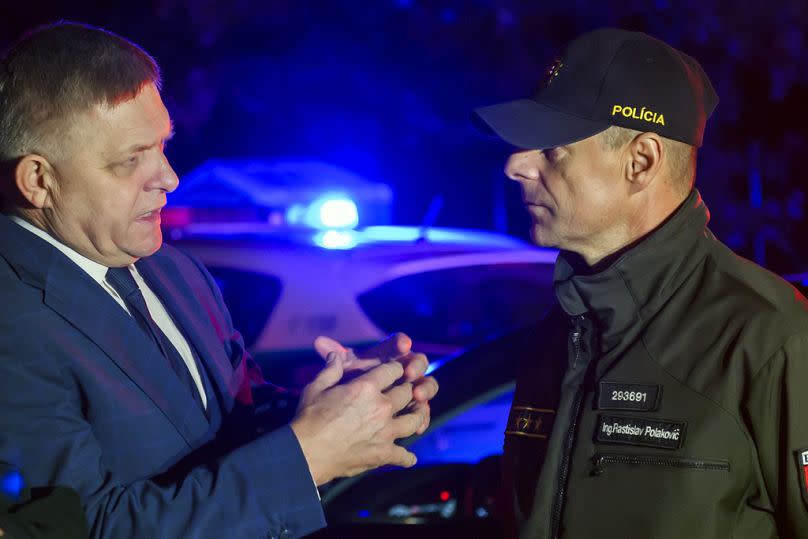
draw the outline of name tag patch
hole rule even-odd
[[[555,410],[545,409],[523,406],[513,406],[510,412],[506,429],[505,434],[530,437],[534,438],[545,439],[550,435],[555,414]]]
[[[658,408],[662,389],[659,385],[610,382],[601,382],[599,386],[598,409],[609,410],[653,411]]]
[[[667,449],[680,449],[684,441],[686,422],[648,419],[643,417],[600,415],[595,438],[597,442],[643,446]]]
[[[798,469],[798,474],[800,482],[800,487],[803,501],[808,509],[808,448],[804,448],[802,449],[798,449],[795,453]]]

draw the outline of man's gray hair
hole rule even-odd
[[[0,60],[0,160],[7,163],[33,153],[52,155],[60,150],[59,146],[75,114],[88,111],[97,105],[113,105],[135,97],[147,83],[160,84],[160,72],[155,60],[139,47],[125,39],[105,30],[87,25],[69,22],[59,22],[33,30],[21,38]]]

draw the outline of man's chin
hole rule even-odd
[[[162,245],[162,234],[159,231],[146,240],[126,251],[129,256],[139,259],[150,256],[159,250]]]
[[[557,247],[556,243],[549,233],[549,231],[544,227],[533,225],[535,226],[531,227],[530,234],[531,239],[534,244],[541,247]]]

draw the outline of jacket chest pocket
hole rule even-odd
[[[635,454],[598,451],[580,463],[570,482],[568,499],[576,502],[567,504],[564,514],[565,537],[606,537],[662,539],[714,539],[732,537],[737,515],[730,511],[720,511],[721,507],[738,507],[746,484],[734,477],[730,460],[688,455],[673,455],[642,453]]]
[[[661,455],[637,455],[631,454],[597,453],[592,457],[592,468],[589,474],[594,477],[601,476],[611,469],[618,470],[622,467],[642,467],[689,471],[720,472],[730,472],[730,464],[728,460],[701,458],[665,456]]]

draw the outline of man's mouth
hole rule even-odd
[[[524,202],[526,209],[530,215],[539,216],[548,214],[553,215],[554,213],[552,209],[546,205],[541,203],[531,202]]]
[[[141,214],[137,216],[136,220],[143,221],[150,221],[159,220],[162,207],[160,207]]]

